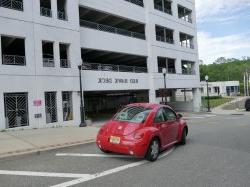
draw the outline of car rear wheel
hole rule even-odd
[[[148,150],[145,157],[146,159],[147,160],[152,162],[156,160],[157,160],[158,156],[159,156],[160,148],[159,140],[155,138],[150,142],[149,148],[148,146]]]
[[[182,132],[182,137],[180,143],[180,145],[185,145],[186,144],[187,130],[185,127]]]

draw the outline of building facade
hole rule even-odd
[[[133,102],[160,102],[163,97],[167,97],[169,103],[175,106],[184,106],[188,103],[176,100],[176,92],[180,89],[189,89],[193,96],[192,102],[187,104],[195,111],[200,110],[200,91],[199,68],[197,44],[197,36],[194,0],[107,0],[0,0],[0,86],[0,129],[24,127],[40,128],[58,125],[80,125],[80,108],[79,75],[78,66],[82,64],[82,81],[84,93],[84,104],[87,115],[92,116],[102,113],[113,112],[123,105]],[[167,92],[164,88],[162,69],[167,68],[166,81]]]
[[[208,85],[208,90],[207,87],[207,83],[205,82],[201,82],[201,90],[202,96],[207,96],[207,89],[208,91],[210,96],[224,96],[222,97],[229,96],[236,96],[240,95],[240,82],[238,81],[225,81],[223,82],[209,82]]]

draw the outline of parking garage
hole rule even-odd
[[[88,92],[84,92],[84,100],[87,118],[90,118],[95,120],[97,119],[109,117],[116,113],[119,109],[126,105],[131,103],[142,102],[149,102],[149,94],[148,90],[130,90],[124,91],[104,91],[96,92],[98,91]]]
[[[145,24],[113,15],[109,14],[85,7],[80,7],[79,10],[80,22],[80,26],[103,31],[126,36],[145,40],[146,39],[145,32]]]
[[[147,73],[147,57],[143,56],[142,56],[120,53],[108,51],[104,51],[91,49],[82,48],[81,53],[83,62],[83,66],[84,70],[103,71],[127,72],[140,73]]]

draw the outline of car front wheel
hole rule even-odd
[[[147,160],[152,162],[156,160],[157,160],[158,156],[159,156],[160,148],[159,140],[155,138],[150,142],[149,148],[148,146],[148,150],[145,157],[146,159]]]
[[[182,132],[182,137],[180,143],[180,145],[185,145],[186,144],[187,130],[185,127]]]

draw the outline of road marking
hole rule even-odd
[[[122,166],[112,169],[108,170],[98,173],[95,174],[84,178],[81,178],[67,182],[52,186],[50,187],[68,187],[82,183],[92,180],[109,175],[122,171],[127,170],[127,169],[135,167],[149,163],[149,161],[143,160],[141,161],[140,161],[133,163]],[[159,160],[160,159],[167,156],[168,155],[173,152],[175,148],[173,148],[159,156]]]
[[[203,119],[207,117],[197,117],[193,116],[195,117],[183,117],[183,119]]]
[[[57,153],[56,156],[61,157],[96,157],[111,158],[133,158],[132,156],[126,155],[114,155],[110,154],[112,155],[102,154],[88,154],[72,153]]]
[[[83,178],[91,176],[90,174],[81,174],[65,173],[56,173],[40,172],[23,171],[14,171],[4,170],[0,170],[0,175],[7,175],[24,176],[28,176],[45,177],[53,177],[57,178],[55,177],[62,178]]]
[[[183,119],[201,119],[213,117],[216,117],[216,115],[212,115],[209,114],[205,115],[199,115],[187,117],[183,117]]]

